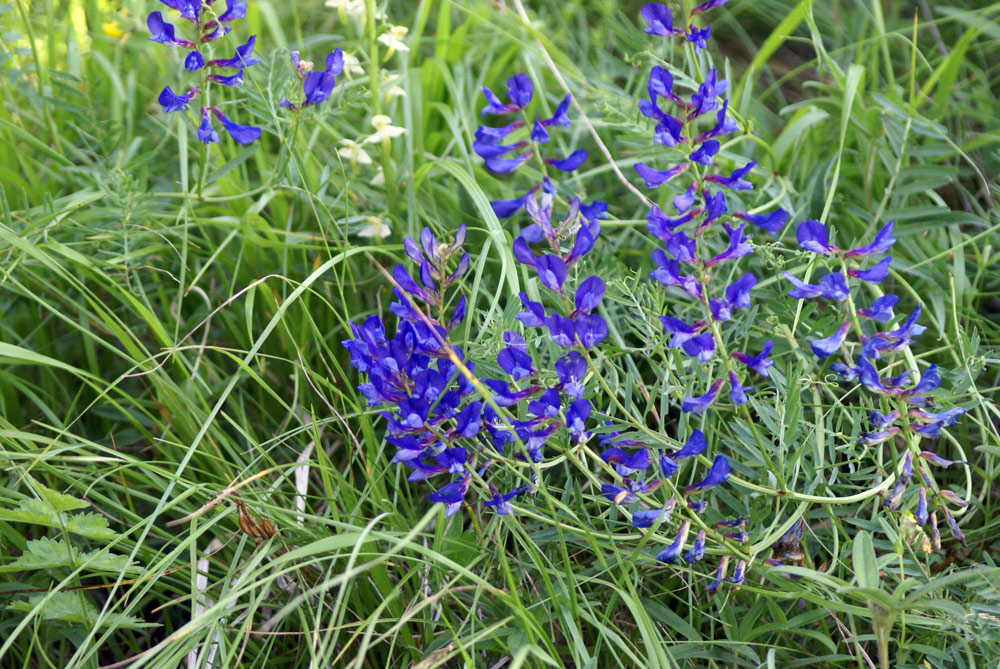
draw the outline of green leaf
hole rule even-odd
[[[863,588],[878,589],[879,585],[878,571],[874,547],[872,539],[867,531],[861,529],[854,539],[852,555],[854,569],[859,587]]]
[[[70,517],[66,523],[66,530],[75,534],[93,539],[104,540],[111,540],[119,535],[108,527],[107,519],[95,513],[86,513],[84,514],[76,514]]]
[[[155,624],[142,622],[136,617],[119,614],[107,613],[99,620],[99,613],[91,601],[79,592],[61,592],[32,595],[26,599],[12,602],[8,610],[26,613],[32,612],[37,606],[41,605],[40,616],[41,620],[83,624],[93,626],[98,624],[103,627],[124,628],[142,628],[158,626]]]
[[[39,539],[27,542],[25,552],[11,564],[4,567],[2,571],[12,571],[42,569],[52,569],[62,567],[74,567],[74,560],[77,555],[77,550],[71,546],[67,546],[63,540],[43,537]]]
[[[29,499],[20,501],[17,509],[10,510],[0,509],[0,520],[11,522],[19,522],[50,527],[61,527],[60,516],[47,504],[41,500]]]
[[[67,494],[59,493],[43,485],[32,479],[31,484],[38,495],[57,512],[67,511],[77,509],[86,508],[90,505],[84,501]]]

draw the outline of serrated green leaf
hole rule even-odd
[[[73,496],[57,492],[45,486],[33,479],[30,479],[32,487],[41,498],[57,512],[61,512],[89,507],[88,503]]]
[[[77,514],[70,516],[66,522],[66,530],[78,535],[99,540],[111,540],[119,535],[109,528],[106,518],[95,513],[91,513]]]
[[[78,554],[77,549],[66,544],[62,539],[53,539],[45,537],[27,542],[25,552],[11,564],[4,567],[2,571],[12,571],[38,569],[50,569],[62,567],[72,567]]]
[[[17,509],[9,510],[0,510],[0,520],[12,522],[20,522],[51,527],[61,527],[59,515],[46,503],[40,500],[30,499],[20,501]]]
[[[65,623],[77,623],[93,626],[98,624],[102,627],[127,628],[141,628],[158,626],[151,623],[143,623],[136,617],[113,613],[105,614],[99,621],[99,614],[91,600],[77,592],[56,592],[29,596],[26,600],[13,601],[7,610],[25,613],[31,612],[42,602],[40,617],[46,621],[57,621]]]

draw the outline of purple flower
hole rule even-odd
[[[693,564],[701,560],[705,553],[705,545],[706,533],[703,529],[698,531],[695,541],[691,549],[684,554],[684,559],[688,564]]]
[[[918,525],[922,527],[926,525],[928,518],[928,512],[926,492],[926,488],[920,487],[918,490],[918,504],[914,517]]]
[[[245,2],[237,0],[226,0],[227,9],[218,18],[219,23],[227,23],[240,18],[245,18],[247,6]]]
[[[567,94],[561,101],[550,119],[542,119],[539,123],[544,127],[556,126],[569,127],[570,123],[567,113],[571,102],[571,95]]]
[[[147,40],[170,46],[175,46],[189,49],[193,49],[197,46],[191,41],[176,38],[174,26],[163,19],[162,14],[158,11],[154,11],[147,17],[147,27],[152,35]]]
[[[968,466],[970,464],[966,461],[954,461],[945,459],[931,451],[922,451],[920,455],[924,459],[938,466],[947,468],[953,464],[960,464]]]
[[[689,212],[677,218],[671,218],[663,214],[658,205],[653,205],[646,216],[647,223],[646,228],[649,233],[661,241],[668,242],[673,238],[675,229],[692,220],[697,212]]]
[[[584,280],[577,289],[575,296],[575,304],[577,312],[589,313],[599,305],[603,297],[605,290],[605,284],[598,276],[591,276]]]
[[[586,361],[581,354],[575,351],[571,351],[566,355],[558,359],[555,364],[556,374],[562,386],[562,391],[569,396],[579,400],[582,396],[584,389],[582,382],[587,372]]]
[[[730,464],[727,458],[722,455],[716,455],[708,473],[702,481],[698,483],[690,485],[684,488],[684,493],[700,492],[722,484],[728,480],[730,473]]]
[[[869,283],[878,283],[884,280],[888,275],[888,269],[892,259],[891,257],[886,257],[875,265],[867,270],[848,269],[848,274],[853,277],[858,278]]]
[[[826,338],[811,341],[811,347],[814,354],[821,359],[828,357],[837,351],[843,343],[851,323],[844,321],[838,328],[833,335]]]
[[[773,360],[767,357],[774,346],[773,340],[766,340],[761,353],[756,356],[750,356],[741,352],[732,352],[731,357],[737,360],[763,377],[769,377],[769,369],[773,364]]]
[[[669,344],[669,348],[677,348],[682,346],[688,341],[695,337],[707,325],[703,320],[690,325],[679,319],[669,316],[660,316],[659,319],[665,330],[673,336]]]
[[[819,254],[827,254],[834,253],[839,249],[829,244],[829,234],[828,230],[824,224],[815,220],[806,220],[799,224],[796,233],[798,244],[804,249]]]
[[[652,259],[660,267],[649,274],[653,279],[665,285],[682,287],[686,293],[696,299],[702,299],[702,286],[693,275],[680,275],[679,270],[679,263],[675,260],[669,259],[663,249],[656,249],[652,254]]]
[[[516,169],[528,161],[532,155],[530,152],[526,152],[514,158],[504,158],[496,156],[492,156],[485,159],[485,166],[491,171],[495,173],[508,173]]]
[[[807,299],[821,296],[838,301],[843,301],[850,295],[845,276],[838,272],[825,275],[817,285],[807,284],[801,281],[788,272],[783,272],[784,277],[796,287],[786,295],[798,299]]]
[[[643,179],[647,188],[654,189],[669,181],[689,168],[689,163],[682,163],[674,167],[667,170],[658,170],[651,168],[640,162],[633,165],[635,169]]]
[[[725,93],[728,88],[728,82],[725,80],[717,80],[717,72],[716,68],[711,68],[708,73],[704,82],[700,84],[698,90],[691,98],[692,105],[694,109],[689,113],[689,118],[694,118],[704,113],[717,109],[719,106],[716,100],[717,97]]]
[[[709,408],[714,401],[724,381],[723,379],[717,379],[703,396],[685,397],[682,402],[682,411],[686,413],[698,414],[702,413]]]
[[[710,259],[705,262],[705,267],[710,267],[748,255],[753,253],[753,249],[748,242],[748,238],[744,233],[746,223],[741,223],[739,227],[734,229],[724,222],[723,226],[729,236],[729,246],[726,250]]]
[[[689,210],[693,204],[697,185],[696,183],[692,183],[684,193],[673,198],[673,204],[679,213],[683,213]]]
[[[526,310],[515,317],[527,327],[543,327],[546,323],[546,316],[543,307],[541,303],[531,301],[525,293],[521,292],[519,297]]]
[[[507,503],[521,493],[521,489],[515,489],[502,495],[498,491],[491,483],[489,487],[492,497],[490,500],[483,501],[485,506],[494,508],[497,514],[502,515],[510,515],[514,509]]]
[[[723,177],[719,175],[710,174],[705,177],[706,181],[713,182],[736,191],[752,190],[753,184],[742,178],[756,165],[756,161],[751,161],[744,166],[733,171],[729,177]]]
[[[204,67],[205,61],[199,52],[194,50],[189,52],[184,61],[184,68],[190,73],[196,72]]]
[[[516,381],[527,377],[533,375],[536,371],[533,366],[531,358],[526,352],[514,347],[506,347],[501,350],[497,356],[497,362],[500,367]]]
[[[737,405],[745,404],[748,400],[746,392],[754,389],[752,386],[743,386],[740,382],[735,372],[729,371],[730,391],[729,395],[732,402]]]
[[[673,78],[669,71],[659,66],[655,66],[651,69],[647,84],[647,90],[650,100],[640,100],[639,109],[645,116],[659,120],[666,116],[658,106],[658,98],[663,97],[679,105],[684,105],[683,101],[677,95],[672,92]]]
[[[589,315],[581,315],[577,317],[576,326],[576,335],[582,346],[588,349],[595,346],[605,339],[608,333],[608,329],[607,324],[602,317],[596,314]]]
[[[590,416],[591,408],[589,401],[585,399],[579,399],[571,402],[565,413],[566,427],[573,442],[583,443],[589,435],[585,431],[585,421]]]
[[[487,105],[481,110],[481,115],[493,114],[501,115],[522,110],[530,103],[533,96],[533,85],[527,74],[519,73],[507,80],[507,93],[510,104],[503,105],[495,94],[487,87],[482,87],[483,94],[487,101]]]
[[[728,102],[728,98],[716,114],[717,122],[715,126],[710,130],[698,136],[693,143],[697,144],[705,141],[714,138],[728,134],[738,129],[736,122],[727,118]]]
[[[577,169],[588,157],[587,151],[583,149],[578,149],[564,159],[560,160],[549,158],[544,159],[545,164],[550,165],[564,172],[571,172]]]
[[[727,554],[721,557],[714,575],[714,580],[709,585],[707,589],[709,594],[715,594],[722,582],[726,580],[725,576],[727,572],[730,556]]]
[[[225,130],[229,133],[233,140],[242,145],[246,145],[258,140],[261,136],[261,129],[257,127],[239,125],[233,122],[224,115],[223,112],[216,107],[210,109],[217,119],[222,123]]]
[[[693,16],[706,11],[723,6],[729,1],[727,0],[707,0],[707,1],[695,6],[692,10],[691,15]]]
[[[630,456],[621,448],[608,448],[601,453],[601,457],[606,463],[615,465],[616,472],[623,477],[628,476],[633,473],[646,470],[650,465],[650,459],[648,449],[640,449],[636,451]]]
[[[616,505],[626,504],[638,501],[638,497],[628,488],[624,488],[606,483],[602,485],[602,494]]]
[[[669,516],[674,506],[674,500],[671,498],[666,506],[660,509],[652,509],[640,510],[633,513],[632,518],[632,522],[633,526],[639,529],[648,528],[659,522],[666,520]]]
[[[208,62],[208,66],[232,69],[241,69],[260,62],[260,61],[252,56],[256,38],[256,35],[252,35],[246,43],[236,48],[234,56],[229,59],[213,59]]]
[[[212,126],[207,107],[201,107],[201,122],[197,130],[197,139],[206,145],[210,143],[219,143],[219,136]]]
[[[705,200],[705,217],[703,221],[698,227],[699,232],[716,220],[723,214],[728,211],[726,204],[724,193],[719,190],[713,197],[706,188],[703,192]]]
[[[532,190],[518,198],[507,200],[490,201],[490,204],[494,211],[495,215],[499,218],[507,218],[514,215],[524,207],[527,199],[532,195]]]
[[[655,125],[653,138],[655,142],[665,146],[672,147],[680,143],[684,142],[686,138],[681,135],[682,129],[682,123],[674,117],[664,113],[660,116],[656,126]]]
[[[690,527],[690,521],[685,519],[681,524],[673,542],[656,555],[656,561],[666,564],[670,564],[674,562],[683,550]]]
[[[536,119],[534,122],[532,129],[529,136],[532,141],[538,143],[547,143],[550,139],[550,137],[544,126]]]
[[[647,3],[641,8],[640,13],[641,17],[648,23],[648,27],[644,31],[645,33],[660,36],[667,36],[683,34],[682,30],[673,27],[673,19],[671,11],[666,5],[659,3]]]
[[[568,271],[567,266],[561,257],[555,255],[547,254],[539,258],[536,263],[536,268],[539,280],[544,286],[557,293],[562,293],[562,286],[567,276]]]
[[[757,277],[751,273],[746,273],[727,287],[725,291],[725,298],[721,300],[711,300],[709,306],[715,320],[726,321],[730,319],[734,309],[748,308],[751,304],[750,291],[756,285]]]
[[[184,109],[199,91],[197,88],[192,88],[182,95],[176,95],[168,85],[161,92],[157,100],[161,104],[163,113],[170,113]]]
[[[445,517],[452,517],[460,508],[470,484],[471,477],[466,477],[462,479],[448,483],[437,491],[429,495],[429,499],[434,502],[440,502],[445,504]]]
[[[694,25],[689,26],[690,32],[685,34],[686,40],[694,45],[695,53],[699,52],[707,47],[707,40],[711,34],[711,26],[709,25],[705,28],[700,30]]]
[[[768,214],[754,215],[743,212],[735,213],[733,217],[747,221],[763,229],[771,235],[775,235],[780,232],[786,223],[788,218],[788,212],[780,208]]]
[[[894,314],[893,309],[899,299],[897,295],[889,293],[874,300],[869,308],[863,308],[858,310],[859,315],[884,323],[894,319]]]
[[[708,140],[699,145],[697,149],[689,155],[689,159],[693,162],[708,166],[713,165],[713,156],[719,151],[720,143],[716,140]]]
[[[225,76],[214,73],[208,75],[207,80],[228,87],[238,87],[242,85],[244,81],[243,75],[245,70],[241,69],[233,75]]]
[[[853,249],[844,253],[845,257],[860,257],[885,253],[892,247],[896,240],[892,235],[894,226],[894,221],[889,221],[886,225],[877,232],[873,240],[870,244]]]
[[[680,462],[685,459],[699,455],[705,452],[707,448],[707,441],[701,430],[694,429],[691,435],[680,450],[670,454],[671,461]]]

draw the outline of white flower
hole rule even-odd
[[[365,16],[366,10],[366,5],[365,0],[326,0],[325,6],[336,9],[349,16],[357,17],[361,17]]]
[[[372,160],[369,154],[357,143],[348,139],[342,139],[343,148],[338,149],[338,154],[343,158],[348,160],[353,164],[358,164],[367,165],[372,164]]]
[[[374,177],[370,180],[369,185],[376,186],[380,186],[385,185],[385,177],[383,169],[381,166],[379,166]]]
[[[344,54],[343,58],[344,60],[344,71],[350,74],[364,74],[364,69],[356,56],[352,54]]]
[[[371,124],[377,131],[366,138],[362,143],[364,144],[381,141],[398,137],[406,133],[406,129],[404,128],[391,125],[391,118],[385,115],[376,115],[371,120]]]
[[[388,102],[397,97],[406,97],[406,92],[401,86],[397,85],[393,85],[386,91],[385,98]]]
[[[408,32],[408,28],[403,26],[391,26],[387,32],[379,36],[378,41],[383,44],[387,45],[391,51],[397,51],[406,52],[410,50],[408,46],[402,41]]]
[[[391,228],[384,220],[376,217],[368,217],[366,225],[356,233],[358,237],[382,239],[391,233]]]

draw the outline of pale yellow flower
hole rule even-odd
[[[381,239],[387,236],[391,233],[391,228],[384,220],[376,217],[368,217],[366,225],[355,234],[359,237]]]
[[[385,115],[377,115],[372,118],[371,123],[376,132],[366,138],[362,143],[364,144],[377,142],[398,137],[406,133],[406,129],[404,128],[391,125],[391,118]]]
[[[372,164],[372,160],[369,154],[357,143],[348,139],[343,139],[341,143],[343,144],[342,148],[338,149],[338,154],[343,158],[349,161],[353,165],[357,164],[366,165]]]
[[[378,41],[383,44],[389,47],[390,54],[394,51],[406,52],[410,50],[403,40],[408,32],[408,28],[403,26],[391,26],[388,31],[379,36]]]
[[[383,169],[381,166],[379,166],[374,177],[369,181],[369,185],[376,186],[380,186],[385,185],[385,177]]]
[[[349,74],[364,74],[364,69],[356,56],[352,54],[344,54],[344,71]]]
[[[366,5],[365,0],[326,0],[325,6],[338,10],[341,14],[346,16],[361,17],[365,16],[366,10]]]

